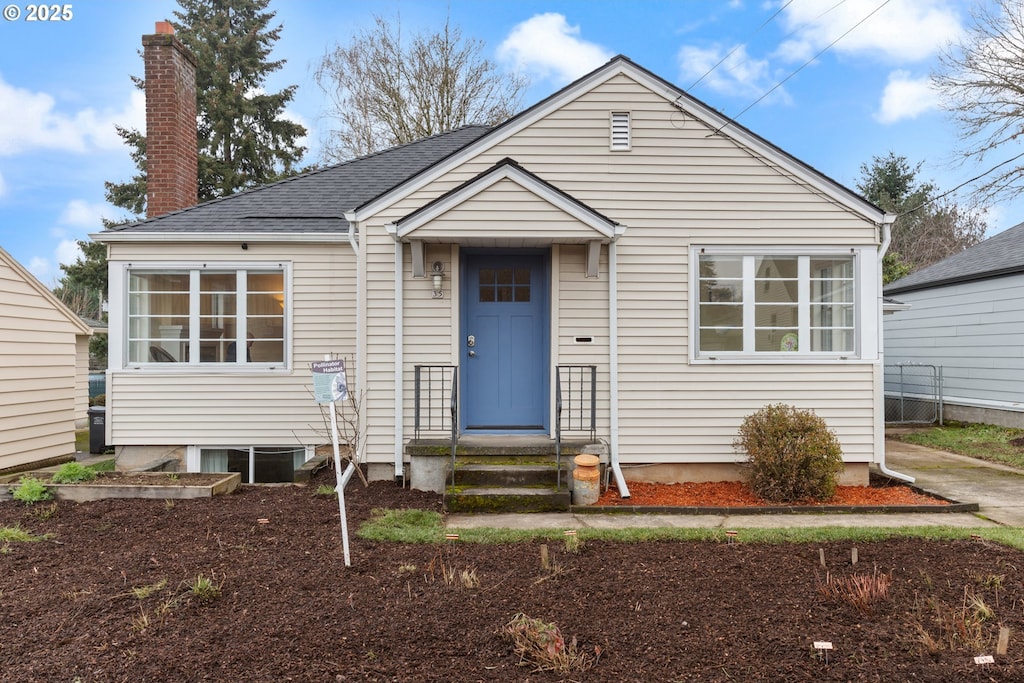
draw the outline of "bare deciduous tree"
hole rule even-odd
[[[950,46],[940,58],[940,68],[932,77],[933,84],[943,94],[943,106],[960,126],[961,154],[964,161],[972,160],[994,168],[977,182],[975,197],[980,203],[989,203],[997,199],[1009,199],[1024,192],[1024,155],[1019,146],[1024,129],[1024,4],[1017,0],[996,0],[992,4],[980,3],[972,13],[973,22],[964,38]]]
[[[392,26],[381,17],[375,17],[374,28],[360,32],[347,46],[337,45],[323,56],[315,73],[315,80],[331,101],[325,116],[336,123],[323,142],[322,160],[328,163],[344,160],[447,131],[469,124],[496,124],[510,117],[518,108],[527,82],[521,76],[499,72],[493,63],[482,56],[484,44],[476,39],[464,39],[460,29],[446,21],[442,31],[428,35],[417,33],[404,44],[399,25]]]

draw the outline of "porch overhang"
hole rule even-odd
[[[513,160],[506,158],[481,174],[385,227],[396,241],[411,244],[414,277],[425,276],[424,243],[445,243],[471,247],[513,248],[544,247],[554,244],[587,244],[587,275],[596,278],[601,245],[613,242],[624,233],[626,226],[616,222],[527,170]]]

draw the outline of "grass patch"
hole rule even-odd
[[[928,527],[854,527],[754,528],[739,529],[734,543],[793,544],[882,541],[897,538],[919,538],[936,541],[960,540],[977,538],[1024,550],[1024,528],[996,527],[970,528],[932,526]],[[412,509],[408,510],[375,510],[372,518],[359,528],[356,535],[370,540],[405,543],[441,543],[445,541],[445,529],[441,515],[436,512]],[[704,528],[662,528],[577,529],[578,542],[602,541],[631,543],[663,541],[731,542],[724,530]],[[511,529],[486,527],[456,529],[460,542],[495,544],[547,541],[564,541],[564,531],[556,529]]]
[[[89,452],[90,448],[90,429],[75,430],[75,450],[79,452]]]
[[[1024,429],[1009,428],[983,424],[951,422],[941,426],[936,426],[906,434],[897,435],[893,437],[898,440],[1008,465],[1024,469],[1024,447],[1013,445],[1012,440],[1024,438]]]
[[[114,459],[113,458],[105,460],[89,465],[88,467],[95,472],[100,472],[115,471],[116,464]]]
[[[4,543],[25,542],[35,542],[45,540],[47,536],[38,536],[24,530],[17,526],[0,526],[0,542]]]
[[[440,513],[416,509],[397,510],[393,509],[374,509],[371,518],[356,531],[358,536],[371,540],[400,542],[405,543],[436,543],[444,540],[445,535],[443,521]]]

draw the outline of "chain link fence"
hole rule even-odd
[[[894,365],[886,365],[884,373],[885,407],[885,419],[886,423],[905,424],[943,424],[942,379],[942,366],[912,363],[899,363]]]

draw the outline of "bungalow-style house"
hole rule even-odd
[[[70,460],[75,456],[75,423],[86,418],[88,407],[88,345],[92,330],[7,252],[0,247],[0,358],[0,472],[13,471]]]
[[[942,369],[941,394],[944,418],[1014,427],[1024,427],[1024,246],[1024,223],[1003,231],[976,245],[887,285],[884,292],[909,305],[908,309],[885,319],[885,362],[931,365]]]
[[[310,365],[329,354],[348,359],[348,384],[360,401],[359,416],[370,477],[406,478],[413,445],[427,439],[531,435],[543,441],[563,437],[593,442],[617,480],[725,480],[740,477],[733,441],[744,417],[774,401],[814,409],[835,430],[843,447],[846,482],[867,483],[869,465],[883,459],[880,267],[894,217],[621,55],[499,126],[470,126],[194,207],[194,194],[167,203],[160,147],[149,144],[149,203],[155,217],[92,236],[110,247],[109,438],[123,464],[172,457],[190,471],[228,466],[259,475],[301,461],[325,440],[324,423],[313,397]],[[164,99],[150,63],[158,46],[187,67],[173,35],[145,36],[149,106]],[[185,112],[177,131],[186,139],[195,113]]]

